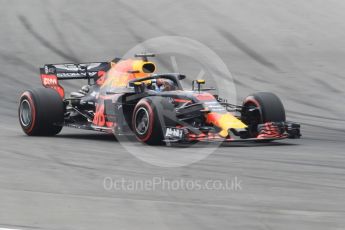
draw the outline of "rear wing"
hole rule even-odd
[[[51,88],[58,92],[63,99],[65,94],[63,87],[59,84],[59,80],[83,79],[87,79],[90,85],[92,78],[96,84],[101,83],[104,79],[105,74],[111,67],[111,62],[95,62],[91,63],[67,64],[47,64],[42,68],[40,68],[40,75],[43,86],[47,88]]]
[[[103,71],[105,72],[109,70],[111,66],[111,62],[92,62],[94,63],[90,63],[68,64],[47,64],[42,68],[40,68],[40,72],[42,76],[42,74],[49,75],[54,75],[56,76],[58,80],[83,79],[91,79],[95,77],[98,73],[99,71]]]

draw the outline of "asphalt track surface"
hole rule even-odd
[[[76,1],[0,0],[0,82],[1,86],[0,115],[0,227],[15,229],[314,229],[345,229],[345,155],[344,151],[345,119],[344,94],[345,56],[345,2],[341,0],[325,1],[321,0],[201,1]],[[65,128],[58,137],[28,137],[23,134],[17,121],[17,101],[20,93],[26,89],[39,86],[38,66],[49,63],[107,60],[123,54],[130,48],[147,39],[165,35],[182,36],[197,40],[210,48],[221,57],[233,74],[239,100],[251,92],[260,91],[270,91],[279,95],[284,102],[289,120],[299,121],[302,125],[303,139],[295,141],[283,141],[277,144],[225,147],[219,148],[206,159],[184,167],[158,167],[142,161],[130,154],[111,136]],[[104,177],[123,178],[138,181],[158,177],[170,180],[226,180],[237,177],[241,182],[241,189],[236,191],[184,190],[157,189],[153,191],[106,191],[103,186]],[[68,82],[67,87],[77,89],[80,83]],[[193,148],[187,148],[191,153],[199,150]],[[164,146],[155,151],[165,151]]]

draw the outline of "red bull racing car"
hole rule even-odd
[[[182,89],[181,81],[187,76],[177,73],[171,73],[155,74],[156,65],[147,59],[154,54],[137,54],[134,58],[125,60],[117,58],[109,62],[81,63],[77,64],[48,64],[40,69],[40,76],[44,87],[25,91],[21,96],[18,110],[20,125],[26,134],[32,136],[50,136],[58,134],[63,126],[114,133],[116,135],[135,135],[139,141],[152,145],[157,145],[169,142],[188,143],[203,141],[218,141],[225,142],[248,141],[261,141],[265,142],[287,138],[297,138],[301,137],[299,124],[286,121],[285,112],[283,105],[279,98],[272,93],[264,92],[255,93],[247,97],[241,105],[230,104],[224,99],[212,93],[212,88],[204,88],[205,80],[193,80],[191,90]],[[66,96],[60,82],[73,79],[85,79],[89,82],[78,91]]]

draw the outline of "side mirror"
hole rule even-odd
[[[143,93],[145,90],[145,83],[143,82],[134,82],[133,81],[132,86],[134,86],[135,92],[136,93]]]
[[[204,84],[205,84],[206,81],[204,80],[200,80],[202,79],[198,80],[193,80],[192,83],[192,90],[195,91],[195,82],[197,84],[197,88],[200,93],[201,89],[201,85]]]

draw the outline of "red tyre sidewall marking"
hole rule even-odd
[[[137,108],[143,105],[148,109],[149,115],[149,128],[146,135],[143,137],[138,136],[140,135],[136,135],[139,140],[143,142],[147,141],[151,136],[152,134],[153,129],[154,117],[153,110],[151,106],[148,102],[149,101],[144,100],[144,101],[139,102],[135,109],[135,113],[137,112]],[[132,121],[134,130],[136,129],[136,116],[134,116]]]
[[[254,104],[260,109],[260,103],[252,97],[250,97],[246,99],[243,104],[245,104],[249,102],[253,103]]]
[[[34,102],[32,98],[31,93],[27,92],[24,92],[21,97],[21,103],[23,98],[23,97],[27,98],[31,107],[32,120],[29,129],[26,129],[25,127],[26,132],[29,133],[32,131],[35,125],[36,121],[36,108]]]

